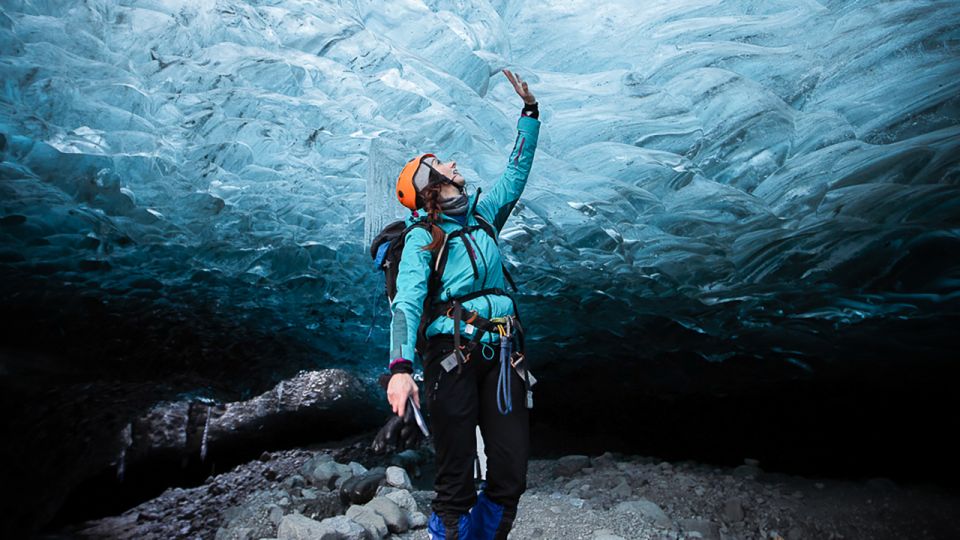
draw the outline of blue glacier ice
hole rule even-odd
[[[4,0],[0,5],[0,225],[0,393],[61,411],[97,409],[61,406],[46,390],[53,386],[107,409],[122,401],[109,384],[128,384],[130,408],[179,393],[214,399],[250,398],[303,368],[346,367],[370,381],[386,364],[389,314],[380,279],[366,253],[371,237],[404,210],[392,197],[392,186],[405,160],[425,151],[456,160],[471,189],[488,189],[504,168],[521,103],[500,70],[511,69],[527,80],[540,103],[542,130],[531,177],[499,243],[519,290],[530,356],[541,381],[540,415],[566,404],[567,381],[595,377],[614,386],[576,394],[585,415],[616,395],[629,413],[634,395],[724,393],[829,372],[855,380],[873,370],[892,385],[928,362],[954,360],[960,297],[960,3],[950,0],[867,2],[851,0],[675,0],[669,1],[371,0]],[[41,406],[20,419],[40,425],[33,448],[57,430]],[[120,453],[126,417],[99,420]],[[77,430],[93,424],[68,420],[58,425]]]
[[[960,5],[954,2],[679,1],[539,4],[519,1],[296,2],[292,1],[21,1],[4,1],[0,19],[2,217],[0,267],[10,276],[3,297],[19,294],[41,301],[32,278],[71,286],[72,295],[93,292],[100,301],[139,295],[190,310],[200,302],[227,318],[242,318],[303,343],[319,363],[379,367],[385,354],[388,310],[364,250],[373,234],[402,211],[389,188],[405,159],[425,150],[456,159],[472,186],[489,186],[503,168],[519,103],[499,69],[512,68],[528,79],[540,102],[544,127],[532,178],[504,234],[504,254],[517,275],[533,341],[543,343],[545,354],[575,356],[597,335],[632,338],[629,346],[611,344],[608,353],[643,356],[686,347],[709,361],[736,351],[763,356],[772,344],[796,351],[791,356],[824,356],[824,332],[870,320],[947,319],[957,314],[960,153]],[[662,320],[710,339],[680,343],[650,339],[635,347],[650,320]],[[760,333],[762,344],[737,338]]]
[[[499,70],[507,67],[528,78],[541,103],[544,128],[532,178],[504,234],[504,253],[518,279],[533,341],[543,343],[543,357],[577,357],[602,335],[601,353],[638,358],[683,348],[712,361],[736,352],[760,357],[781,348],[794,360],[829,357],[828,333],[872,320],[953,320],[958,306],[960,91],[960,6],[954,2],[679,1],[539,4],[519,1],[296,2],[292,1],[4,1],[0,21],[2,219],[0,265],[7,276],[4,299],[43,303],[40,288],[68,287],[69,295],[92,293],[101,304],[132,297],[191,313],[199,303],[225,319],[239,319],[300,344],[315,363],[376,368],[385,356],[387,311],[365,249],[374,232],[402,212],[389,190],[403,161],[426,150],[456,159],[472,186],[489,186],[503,168],[519,103]],[[683,330],[683,340],[643,339],[652,321]],[[876,332],[877,341],[901,342],[909,336]]]

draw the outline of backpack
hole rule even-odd
[[[370,253],[376,268],[384,272],[386,293],[391,304],[396,294],[396,282],[401,258],[407,234],[416,227],[423,227],[429,231],[429,224],[424,221],[419,221],[407,227],[404,220],[398,220],[387,225],[371,242]]]

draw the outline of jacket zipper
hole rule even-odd
[[[484,273],[481,286],[481,289],[484,289],[486,284],[486,278],[488,274],[488,265],[485,258],[481,248],[471,234],[470,237],[474,242],[474,245],[476,245],[477,251],[480,255],[483,265],[484,269]],[[484,295],[483,297],[487,303],[488,309],[487,318],[492,317],[492,304],[488,297],[490,295]]]

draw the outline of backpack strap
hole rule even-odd
[[[499,247],[498,236],[492,224],[490,224],[480,213],[475,213],[475,217],[480,225],[494,241]],[[501,257],[501,262],[502,270],[507,281],[513,291],[517,293],[517,287],[512,277],[506,267]]]

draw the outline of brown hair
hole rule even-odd
[[[432,242],[421,249],[428,250],[435,253],[443,244],[445,233],[438,224],[440,219],[439,215],[441,210],[439,201],[442,184],[438,183],[429,186],[421,191],[424,202],[424,209],[428,215],[427,221],[430,223],[430,230],[432,237]]]

